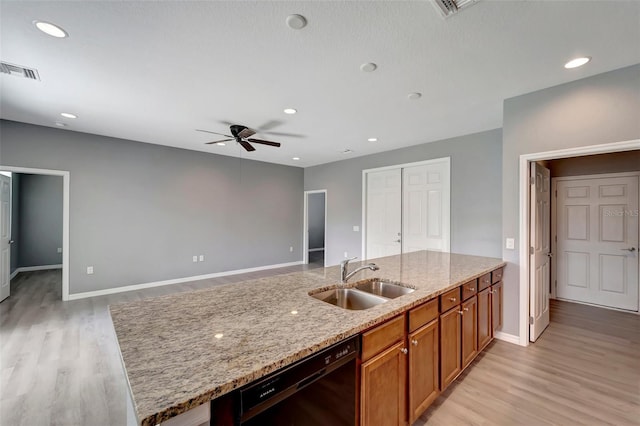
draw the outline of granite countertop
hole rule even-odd
[[[351,279],[350,286],[364,279],[379,277],[414,287],[416,291],[366,310],[352,311],[336,307],[309,296],[310,291],[339,283],[339,266],[323,268],[218,286],[208,289],[170,295],[109,306],[139,424],[154,425],[240,387],[304,357],[369,328],[453,288],[505,264],[501,259],[424,251],[372,260],[380,267],[379,271],[362,271]],[[362,263],[351,262],[350,271]]]

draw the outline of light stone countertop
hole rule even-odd
[[[416,291],[365,310],[353,311],[339,308],[308,296],[309,291],[339,283],[339,266],[323,268],[218,286],[213,288],[113,305],[110,310],[138,420],[142,426],[154,425],[229,392],[346,338],[354,335],[466,282],[506,264],[501,259],[425,251],[371,260],[381,267],[379,271],[362,271],[352,278],[349,286],[368,278],[379,277],[413,287]],[[351,261],[350,270],[364,263]],[[213,337],[221,332],[222,338]]]

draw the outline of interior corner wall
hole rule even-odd
[[[501,166],[501,155],[502,135],[501,128],[488,131],[409,147],[306,168],[304,172],[305,190],[327,189],[327,234],[325,244],[326,265],[334,265],[343,260],[345,251],[350,256],[361,256],[362,233],[353,231],[353,225],[358,225],[362,231],[362,171],[368,169],[446,157],[451,157],[451,252],[496,257],[501,257],[501,185],[502,181]]]
[[[19,176],[19,207],[17,213],[19,223],[18,228],[18,238],[13,240],[18,242],[17,257],[18,267],[26,267],[56,265],[62,264],[62,252],[58,253],[58,248],[62,249],[63,229],[63,180],[61,176],[13,173],[13,176]]]
[[[70,294],[248,268],[301,261],[303,206],[303,169],[231,157],[2,120],[0,124],[1,162],[6,166],[70,171]],[[192,262],[193,255],[204,255],[204,262]],[[87,266],[94,266],[94,275],[86,275]]]
[[[525,154],[640,139],[640,64],[631,66],[505,100],[504,105],[502,170],[503,238],[516,238],[516,250],[502,249],[503,259],[508,263],[504,277],[504,332],[514,335],[519,335],[519,245],[519,157]]]

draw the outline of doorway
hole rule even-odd
[[[442,158],[413,163],[363,170],[363,222],[362,251],[364,260],[422,250],[431,250],[448,252],[450,248],[450,157]]]
[[[327,203],[327,190],[317,190],[315,191],[305,191],[304,206],[304,241],[303,245],[304,255],[303,263],[315,267],[325,267],[326,263],[325,245],[326,241]]]
[[[62,192],[57,202],[61,204],[62,212],[60,220],[62,222],[56,225],[61,227],[61,238],[52,248],[47,246],[47,256],[51,256],[53,251],[54,258],[61,259],[52,264],[52,261],[44,260],[45,264],[20,267],[14,263],[15,268],[14,273],[49,269],[53,267],[62,269],[62,300],[69,300],[69,189],[70,175],[68,171],[28,168],[8,166],[4,166],[0,165],[0,171],[5,172],[5,175],[18,176],[33,176],[32,181],[41,181],[36,178],[44,178],[49,177],[61,180]],[[41,225],[41,221],[39,225],[29,225],[29,231],[38,247],[42,246],[41,242],[43,237]],[[8,241],[14,240],[10,230]],[[43,207],[36,207],[30,211],[37,211]],[[42,215],[45,221],[48,220],[47,215]],[[11,260],[9,255],[9,268],[11,268]],[[46,257],[43,259],[51,259],[51,257]],[[13,253],[9,248],[9,254]],[[29,259],[30,263],[34,259]],[[10,292],[10,284],[8,289]]]
[[[551,260],[551,268],[545,269],[545,274],[551,274],[551,277],[536,277],[538,267],[535,254],[538,241],[535,233],[536,211],[536,186],[531,174],[532,164],[539,163],[547,167],[554,161],[565,161],[571,158],[575,158],[586,164],[588,157],[594,157],[600,154],[629,152],[640,149],[640,140],[623,142],[530,154],[520,155],[520,247],[520,291],[519,344],[525,346],[536,339],[544,329],[544,322],[537,322],[541,311],[540,306],[544,306],[544,299],[548,300],[550,296],[555,298],[556,276],[553,271],[558,263],[556,256],[556,224],[552,219],[551,236],[552,247],[549,253]],[[554,188],[551,206],[555,208],[555,190]],[[634,245],[638,244],[637,230],[634,235]],[[604,164],[600,161],[595,167],[600,167]],[[637,247],[634,255],[637,262]],[[539,213],[544,215],[548,209]],[[553,217],[553,213],[549,212],[549,216]],[[637,264],[634,270],[638,271]]]

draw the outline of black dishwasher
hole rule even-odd
[[[345,340],[247,386],[239,391],[239,411],[240,424],[246,426],[323,426],[354,425],[356,416],[356,359],[359,347],[359,337],[356,336]]]

